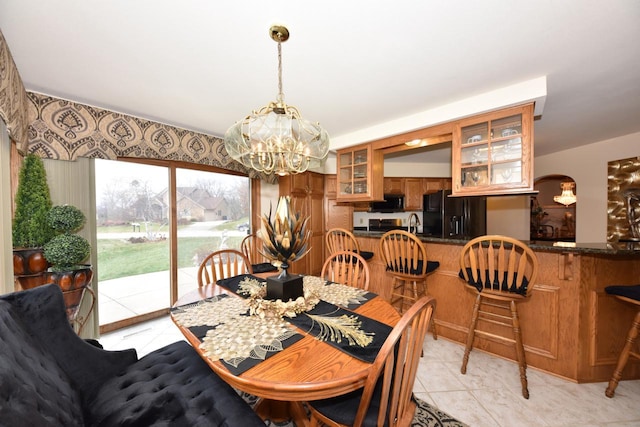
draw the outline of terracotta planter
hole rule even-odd
[[[47,271],[49,263],[44,256],[42,248],[22,248],[13,250],[13,266],[14,276],[23,289],[30,289],[48,283]]]
[[[48,281],[47,283],[56,283],[62,290],[65,303],[67,309],[67,313],[75,312],[78,308],[81,302],[86,287],[90,285],[93,274],[91,265],[87,265],[83,268],[74,270],[58,272],[50,271],[46,273]]]

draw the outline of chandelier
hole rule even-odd
[[[562,204],[566,207],[572,204],[576,203],[577,199],[576,195],[573,193],[573,188],[575,184],[572,182],[567,181],[561,183],[562,193],[553,197],[554,201],[558,203]]]
[[[289,30],[283,26],[271,26],[270,31],[271,38],[278,43],[278,91],[277,100],[253,112],[229,128],[224,137],[225,148],[231,157],[245,166],[267,174],[275,173],[281,176],[291,174],[302,173],[310,167],[322,166],[327,156],[329,148],[329,135],[318,123],[314,123],[302,118],[297,108],[285,103],[282,88],[282,45],[289,37]]]

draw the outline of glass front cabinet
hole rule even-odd
[[[371,145],[363,145],[337,151],[337,190],[336,199],[339,201],[362,201],[381,200],[383,197],[383,155],[380,150],[373,150]]]
[[[513,194],[533,192],[533,104],[528,104],[462,120],[455,126],[452,151],[452,174],[453,182],[452,195],[463,196],[474,195]]]

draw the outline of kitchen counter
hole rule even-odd
[[[605,292],[605,287],[611,285],[632,285],[640,283],[640,243],[612,245],[604,243],[584,243],[569,247],[558,246],[548,241],[527,242],[536,254],[540,267],[538,278],[533,287],[530,299],[519,306],[520,321],[528,366],[576,382],[609,381],[625,339],[624,335],[635,315],[634,307],[619,301]],[[438,335],[464,345],[476,294],[458,278],[460,250],[467,240],[418,236],[425,244],[429,259],[440,262],[440,267],[428,277],[428,293],[436,298],[438,304],[434,316]],[[362,250],[375,253],[368,263],[371,274],[370,290],[389,298],[391,280],[379,255],[379,242],[383,232],[353,231]],[[477,336],[475,351],[483,351],[515,361],[515,351],[511,347]],[[640,379],[640,361],[629,360],[622,379]],[[473,352],[469,364],[471,370]]]
[[[579,243],[569,242],[537,241],[523,241],[535,251],[563,253],[588,254],[605,255],[630,255],[640,257],[640,242],[599,243]],[[422,241],[426,243],[435,243],[455,245],[463,245],[469,241],[464,239],[441,238],[429,236],[425,236],[418,233],[416,236]],[[354,230],[353,234],[358,237],[375,238],[380,238],[385,232],[373,231],[366,231]]]

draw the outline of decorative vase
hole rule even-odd
[[[30,289],[47,283],[48,278],[46,272],[50,264],[44,256],[42,248],[23,248],[13,250],[13,267],[14,277],[23,290]]]
[[[279,299],[283,301],[294,300],[304,295],[302,275],[288,275],[287,270],[290,263],[304,257],[309,251],[308,242],[312,232],[306,228],[310,217],[304,217],[299,213],[293,211],[290,196],[281,196],[279,200],[275,214],[272,218],[271,208],[268,215],[264,215],[262,219],[263,228],[258,231],[258,236],[263,242],[261,254],[272,261],[272,264],[281,269],[280,275],[267,277],[267,288],[266,299]]]
[[[91,284],[93,273],[91,265],[86,265],[82,268],[66,271],[51,271],[47,272],[48,283],[55,283],[63,290],[63,296],[68,315],[75,313],[78,309],[82,300],[86,287]]]
[[[271,300],[281,299],[282,301],[295,300],[299,297],[304,296],[303,287],[303,277],[300,275],[292,275],[287,273],[288,264],[284,263],[281,266],[281,271],[279,275],[267,277],[267,285],[266,283],[267,292],[265,298]]]

